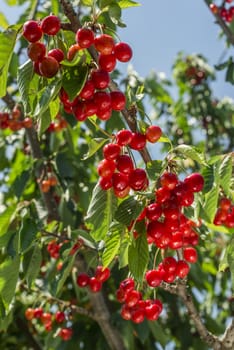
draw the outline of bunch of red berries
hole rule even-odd
[[[63,245],[69,241],[67,240],[62,241],[64,242],[58,242],[58,240],[57,239],[53,239],[53,240],[49,242],[47,246],[47,250],[51,258],[58,259],[59,259],[60,255],[60,250]],[[78,238],[71,248],[69,255],[73,255],[83,246],[84,242],[81,238]]]
[[[87,287],[89,287],[90,291],[95,292],[99,292],[101,289],[104,282],[109,279],[110,275],[110,269],[107,267],[104,268],[103,266],[99,265],[98,265],[95,271],[95,272],[94,276],[90,277],[87,273],[79,273],[77,277],[77,285],[82,288]]]
[[[123,304],[121,311],[121,315],[123,319],[127,320],[131,320],[135,323],[139,323],[143,322],[145,318],[148,320],[154,321],[157,320],[163,309],[162,304],[160,300],[156,299],[150,300],[152,299],[143,300],[141,292],[137,291],[135,288],[135,281],[131,278],[126,278],[125,280],[121,281],[120,285],[116,293],[116,297],[119,302]]]
[[[221,15],[219,16],[223,18],[222,19],[228,23],[231,23],[234,17],[234,6],[230,6],[230,4],[234,1],[232,0],[225,0],[222,4],[221,6],[217,6],[215,3],[211,3],[210,6],[211,11],[215,14]]]
[[[19,109],[15,108],[14,108],[11,113],[5,112],[0,112],[0,129],[4,129],[3,130],[8,128],[13,131],[17,131],[23,128],[31,128],[33,123],[31,117],[27,117],[22,120],[20,119],[21,113]]]
[[[42,307],[38,307],[36,308],[27,308],[25,312],[25,317],[28,321],[33,322],[34,322],[35,325],[35,320],[43,325],[44,325],[45,331],[49,332],[54,331],[56,335],[60,336],[63,340],[67,341],[68,340],[72,337],[72,328],[62,327],[60,326],[66,322],[67,322],[67,316],[65,312],[58,310],[54,315],[53,313],[44,311]]]
[[[47,50],[46,45],[41,41],[40,41],[43,37],[43,35],[54,36],[59,32],[61,25],[60,20],[57,16],[49,15],[41,21],[30,20],[24,23],[23,28],[23,35],[26,40],[30,43],[27,50],[29,58],[33,61],[34,69],[35,73],[47,78],[51,78],[55,76],[59,70],[60,66],[60,62],[64,59],[64,55],[63,51],[58,48],[54,48],[46,52]]]
[[[129,147],[134,150],[142,150],[145,146],[147,141],[156,142],[160,137],[162,133],[161,129],[157,126],[149,126],[146,130],[145,134],[138,132],[134,133],[129,130],[122,129],[115,135],[116,142],[105,145],[103,149],[103,153],[104,159],[98,163],[98,173],[100,177],[99,184],[103,190],[107,190],[113,188],[115,195],[120,198],[126,197],[131,189],[137,191],[145,190],[148,185],[148,179],[145,170],[140,168],[135,168],[132,159],[129,155],[124,153],[124,147]]]
[[[234,226],[234,205],[231,201],[231,200],[225,197],[222,197],[219,201],[219,207],[217,210],[213,223],[216,225],[223,225],[229,228],[233,228]]]

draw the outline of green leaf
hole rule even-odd
[[[123,237],[125,238],[122,238],[119,251],[119,259],[118,257],[119,267],[120,269],[128,265],[128,251],[130,243],[128,237]]]
[[[145,234],[140,234],[136,240],[134,240],[129,248],[128,253],[129,269],[132,274],[137,281],[142,282],[143,277],[148,264],[149,256],[148,245],[147,241],[146,236]]]
[[[213,187],[205,196],[205,200],[203,208],[207,218],[208,218],[210,223],[214,223],[213,222],[217,209],[218,200],[219,194],[219,188],[215,183]]]
[[[103,9],[107,7],[112,3],[113,3],[113,0],[99,0],[99,5],[100,9]]]
[[[0,97],[2,97],[6,95],[8,71],[16,40],[18,31],[14,29],[9,27],[6,31],[0,33]]]
[[[0,247],[5,247],[10,238],[8,234],[7,233],[8,228],[12,220],[14,219],[16,210],[16,206],[15,205],[11,205],[13,206],[7,208],[4,212],[0,214]]]
[[[57,0],[51,0],[51,11],[54,15],[58,16],[59,14],[59,4]]]
[[[18,176],[13,184],[13,190],[18,199],[19,198],[20,198],[25,188],[30,177],[30,175],[31,171],[27,170],[25,170]]]
[[[219,171],[220,184],[226,195],[228,196],[230,191],[230,183],[232,176],[232,156],[230,155],[226,155],[228,156],[225,156],[220,166]]]
[[[152,322],[148,321],[148,324],[151,331],[157,341],[165,348],[167,344],[170,340],[169,336],[165,333],[164,329],[162,328],[158,322]]]
[[[88,72],[88,67],[85,63],[80,63],[76,66],[72,67],[65,67],[64,69],[62,81],[62,85],[65,90],[67,93],[71,101],[77,96],[83,87],[87,78]]]
[[[119,19],[120,21],[121,15],[121,9],[119,5],[115,3],[114,3],[110,5],[108,9],[108,13],[111,19],[114,24],[118,24]]]
[[[105,240],[105,247],[104,251],[102,255],[102,262],[105,267],[109,266],[116,256],[118,254],[121,240],[121,235],[124,229],[123,225],[117,224],[113,224],[110,228],[110,230],[106,239]]]
[[[56,290],[55,294],[58,295],[61,291],[64,285],[64,284],[69,276],[71,272],[72,268],[74,264],[75,258],[77,256],[73,255],[71,256],[69,256],[63,263],[63,264],[62,268],[58,277],[58,282],[56,285]]]
[[[37,225],[36,227],[35,221],[30,218],[26,218],[22,223],[19,233],[19,253],[23,253],[28,250],[31,246],[33,242],[36,237],[38,230]]]
[[[5,13],[0,12],[0,27],[4,28],[2,29],[7,29],[7,28],[9,25],[7,19],[4,14]]]
[[[144,206],[143,203],[141,203],[138,201],[132,196],[129,197],[121,202],[121,203],[118,207],[115,214],[115,219],[119,222],[127,226],[130,225],[131,221],[137,218],[141,212]]]
[[[210,191],[213,187],[215,179],[214,178],[214,169],[212,165],[211,166],[207,166],[203,168],[202,173],[201,173],[204,178],[204,184],[203,193],[206,193]]]
[[[57,96],[61,88],[61,80],[57,78],[52,81],[43,89],[38,102],[35,109],[34,114],[34,116],[40,118],[48,109],[51,102],[56,99]]]
[[[82,159],[85,160],[89,158],[95,154],[99,149],[103,147],[103,146],[108,140],[109,139],[99,138],[92,138],[88,144],[88,148],[89,146],[88,152],[84,155]]]
[[[4,261],[0,266],[0,297],[6,310],[7,312],[9,308],[9,306],[14,296],[19,273],[20,262],[20,258],[21,257],[17,256],[13,259],[9,258]]]
[[[17,81],[19,90],[24,108],[24,112],[27,114],[31,112],[31,105],[32,96],[34,100],[36,96],[36,95],[35,91],[30,91],[31,83],[33,75],[33,64],[31,60],[29,60],[19,67],[18,72]]]
[[[163,162],[160,160],[154,160],[152,161],[147,163],[146,166],[146,170],[148,175],[151,180],[155,181],[160,175],[163,169]]]
[[[173,152],[174,152],[177,154],[183,155],[183,156],[187,158],[187,157],[192,159],[200,164],[206,165],[206,163],[204,155],[199,149],[193,146],[183,144],[174,148]]]
[[[90,8],[93,4],[93,1],[95,0],[81,0],[81,3],[85,6],[89,6]]]
[[[234,84],[234,62],[230,62],[227,69],[225,79],[226,81],[232,83],[230,84]]]
[[[91,201],[87,212],[86,221],[92,228],[91,234],[96,241],[100,240],[105,239],[114,216],[116,210],[117,204],[117,200],[113,193],[112,188],[106,191],[102,190],[98,183],[94,189],[92,195]]]
[[[234,239],[232,239],[227,247],[227,261],[230,269],[232,280],[232,288],[234,288]]]
[[[120,0],[118,3],[118,4],[120,7],[120,8],[124,9],[122,8],[136,7],[141,6],[141,4],[137,2],[130,0]]]
[[[24,255],[23,264],[23,268],[26,280],[29,288],[30,288],[32,283],[36,278],[38,275],[40,271],[42,259],[42,255],[40,245],[36,244]]]

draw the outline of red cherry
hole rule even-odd
[[[129,144],[130,144],[130,141],[131,143],[133,137],[133,133],[129,130],[127,130],[123,129],[123,130],[118,131],[116,135],[116,142],[121,146],[125,146]]]
[[[131,319],[133,322],[138,324],[143,322],[144,321],[145,313],[144,309],[142,308],[137,308],[133,310],[132,309],[131,315]]]
[[[98,111],[103,111],[110,110],[111,106],[111,101],[110,94],[104,91],[98,91],[94,93],[94,102],[96,105]]]
[[[153,321],[157,320],[162,310],[162,305],[160,301],[158,300],[154,300],[156,301],[150,301],[149,305],[146,305],[145,308],[145,317],[149,320]]]
[[[86,273],[80,273],[77,277],[77,281],[76,281],[78,286],[81,287],[85,287],[89,284],[90,278]]]
[[[156,203],[153,203],[149,205],[146,208],[146,217],[150,220],[155,220],[159,219],[162,214],[162,208],[160,204]]]
[[[110,277],[110,269],[107,267],[104,268],[103,266],[97,266],[95,273],[95,276],[97,280],[103,283],[104,282]]]
[[[125,291],[123,289],[119,288],[118,290],[117,288],[116,294],[116,298],[118,302],[123,303],[125,299]]]
[[[145,190],[148,185],[148,180],[147,175],[144,169],[138,168],[136,168],[130,173],[129,178],[129,185],[133,190],[138,191]]]
[[[94,45],[96,49],[96,50],[105,55],[108,55],[112,53],[114,46],[114,40],[111,36],[106,34],[102,34],[102,35],[96,37],[94,41]]]
[[[64,341],[67,341],[71,339],[72,335],[72,329],[68,328],[61,328],[58,334]]]
[[[108,86],[110,81],[110,77],[108,73],[108,72],[105,71],[100,69],[95,69],[97,70],[93,70],[91,74],[91,79],[93,82],[96,89],[106,89]]]
[[[178,182],[178,178],[176,174],[174,173],[168,172],[164,172],[160,178],[160,183],[162,187],[166,187],[170,190],[174,189],[176,186]]]
[[[110,108],[111,109],[103,110],[97,110],[96,114],[99,119],[103,121],[106,121],[110,119],[112,115],[112,109]]]
[[[217,14],[219,10],[217,6],[218,5],[213,4],[212,2],[209,6],[212,13]]]
[[[100,161],[97,168],[99,176],[102,177],[106,177],[110,178],[113,174],[116,168],[115,162],[112,160],[102,159],[104,160]]]
[[[75,117],[78,121],[82,121],[86,120],[88,116],[87,115],[85,109],[85,107],[84,102],[80,101],[79,101],[72,107],[72,111]]]
[[[107,190],[111,188],[112,188],[112,178],[102,177],[99,180],[99,185],[103,190]]]
[[[129,291],[134,289],[135,285],[135,283],[133,279],[131,278],[126,278],[125,280],[121,281],[120,285],[120,289],[124,290],[125,293],[129,292]]]
[[[116,167],[119,171],[120,172],[125,174],[129,174],[133,171],[134,167],[133,161],[132,160],[130,156],[126,155],[119,155],[116,160]]]
[[[156,270],[152,269],[154,270],[148,270],[145,275],[145,280],[146,278],[147,284],[151,287],[156,287],[160,285],[163,279],[163,274],[165,274],[161,271]]]
[[[120,198],[124,198],[128,195],[130,191],[130,187],[128,185],[127,187],[122,190],[123,191],[118,191],[118,190],[114,188],[114,193],[116,197]]]
[[[62,323],[65,319],[65,313],[61,311],[57,311],[55,315],[55,319],[57,323]]]
[[[27,49],[28,56],[31,60],[35,62],[38,61],[42,60],[46,53],[46,48],[44,44],[40,42],[34,42],[30,44]]]
[[[163,222],[157,221],[151,221],[147,226],[147,234],[151,237],[153,237],[153,239],[157,239],[161,237],[165,231],[165,226]]]
[[[126,320],[131,320],[131,308],[128,307],[128,306],[124,304],[121,309],[120,313],[122,318]]]
[[[56,59],[59,63],[64,60],[64,54],[62,50],[57,48],[53,49],[51,49],[48,53],[48,57],[52,57]]]
[[[92,292],[96,292],[95,293],[100,291],[102,287],[102,282],[101,282],[95,277],[91,277],[89,283],[89,287]]]
[[[79,95],[80,97],[80,98],[84,99],[88,99],[92,98],[94,94],[95,88],[93,81],[89,79],[90,80],[87,80]]]
[[[27,308],[25,312],[25,318],[30,321],[31,320],[34,318],[34,309],[32,308]]]
[[[41,28],[38,23],[39,22],[32,20],[28,20],[30,21],[26,21],[23,26],[23,35],[27,41],[28,40],[30,42],[36,42],[40,40],[42,36],[42,32]]]
[[[123,191],[127,188],[129,187],[129,178],[127,174],[121,173],[114,173],[112,176],[112,183],[114,190],[118,192]]]
[[[132,50],[130,46],[128,44],[123,42],[118,42],[114,47],[114,52],[117,59],[122,62],[128,62],[132,57]]]
[[[115,160],[119,155],[121,151],[121,147],[117,144],[111,143],[107,144],[103,147],[103,154],[104,158],[108,159],[109,160]],[[118,170],[118,165],[117,168]]]
[[[135,150],[141,150],[145,147],[146,143],[146,136],[144,134],[137,132],[132,134],[132,139],[129,145],[130,147],[131,148]]]
[[[39,66],[39,68],[41,75],[47,78],[51,78],[55,76],[57,73],[59,69],[59,64],[55,58],[51,57],[45,57],[40,61]]]
[[[35,308],[34,311],[34,318],[38,319],[42,317],[43,311],[43,310],[40,306],[39,308]]]
[[[91,46],[94,42],[94,33],[91,29],[87,28],[80,28],[76,33],[76,41],[82,49],[83,48],[87,48]]]
[[[179,231],[174,232],[176,233],[172,233],[171,239],[169,243],[169,248],[174,249],[174,250],[182,248],[184,241],[183,233]]]
[[[193,173],[189,175],[184,179],[184,182],[187,186],[188,189],[193,192],[197,192],[202,191],[202,190],[204,186],[204,179],[202,175],[198,173]]]
[[[57,16],[53,15],[49,15],[42,20],[41,24],[41,28],[43,32],[44,33],[48,35],[56,35],[60,29],[61,25],[60,20]]]
[[[165,258],[164,259],[162,262],[163,268],[166,273],[168,272],[170,273],[174,273],[176,271],[177,265],[177,260],[173,257],[170,256]]]
[[[100,54],[98,61],[98,62],[100,69],[104,70],[108,72],[112,72],[114,69],[116,65],[116,58],[114,54],[112,53],[107,55],[105,54]]]
[[[139,291],[132,289],[134,290],[131,290],[125,294],[125,302],[128,307],[132,307],[136,305],[141,298],[142,296],[140,292]]]
[[[190,268],[187,262],[183,260],[179,260],[178,262],[177,260],[177,265],[175,273],[177,274],[175,275],[182,279],[184,278],[188,275]]]
[[[152,125],[147,128],[145,133],[147,141],[151,142],[152,143],[156,143],[160,138],[162,134],[162,131],[160,127],[158,126]]]
[[[111,105],[112,109],[116,111],[120,111],[124,109],[126,104],[126,99],[124,94],[120,91],[114,91],[110,92],[111,101]]]
[[[186,261],[190,263],[194,263],[196,262],[198,257],[197,256],[197,252],[195,248],[193,247],[185,247],[183,250],[183,256]]]
[[[90,100],[85,100],[84,103],[84,110],[85,114],[87,117],[92,116],[97,113],[97,106],[94,100],[95,99],[88,99]]]
[[[231,200],[225,197],[224,197],[219,200],[219,204],[220,208],[221,208],[226,211],[228,211],[230,209],[231,205]]]
[[[51,322],[52,317],[51,313],[48,313],[44,312],[41,317],[41,322],[46,325],[47,324]]]

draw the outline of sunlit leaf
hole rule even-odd
[[[148,263],[149,257],[149,253],[147,240],[145,234],[140,234],[136,240],[134,240],[128,250],[129,269],[132,274],[137,281],[142,281],[143,276],[145,272]]]
[[[62,85],[68,95],[70,100],[72,101],[79,93],[83,87],[87,78],[88,72],[88,68],[86,64],[81,63],[76,66],[72,67],[65,67],[64,69],[62,81]]]
[[[99,149],[103,147],[103,146],[108,140],[109,139],[99,138],[92,138],[88,144],[88,148],[89,146],[88,152],[84,155],[83,160],[87,159],[94,155]]]
[[[105,240],[105,248],[102,257],[103,266],[109,266],[110,264],[118,253],[120,245],[121,239],[121,235],[123,231],[123,226],[119,224],[113,224],[110,228],[107,238]]]
[[[225,156],[219,168],[219,170],[220,184],[226,195],[229,195],[230,189],[230,183],[232,175],[232,156],[230,155],[226,155],[228,156]]]
[[[115,214],[115,219],[119,222],[125,225],[130,225],[131,221],[136,219],[139,215],[141,212],[143,208],[143,203],[141,203],[132,196],[129,197],[121,202],[121,203],[118,207]]]
[[[180,145],[174,148],[173,152],[174,152],[183,156],[186,158],[188,157],[197,162],[200,164],[202,164],[206,165],[206,161],[204,155],[200,150],[193,146],[182,144],[184,145]]]
[[[118,4],[121,8],[125,8],[134,7],[141,6],[141,4],[135,1],[129,0],[120,0],[118,3]]]

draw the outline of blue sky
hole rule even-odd
[[[179,50],[189,54],[194,53],[200,53],[207,57],[209,63],[214,64],[218,63],[222,54],[225,50],[225,41],[218,39],[219,31],[219,27],[214,23],[214,19],[208,8],[205,4],[204,0],[140,0],[142,6],[128,9],[123,11],[123,20],[127,24],[127,28],[121,29],[119,33],[121,40],[128,42],[132,46],[134,55],[131,62],[134,68],[141,76],[145,76],[152,70],[159,72],[165,72],[168,78],[171,74],[171,66]],[[227,96],[233,97],[233,86],[229,83],[224,82],[223,73],[218,73],[218,82],[213,84],[214,91],[214,95],[220,98]],[[7,8],[3,0],[1,0],[1,9],[7,16],[11,25],[18,16],[17,11]],[[232,48],[226,57],[234,53]]]

